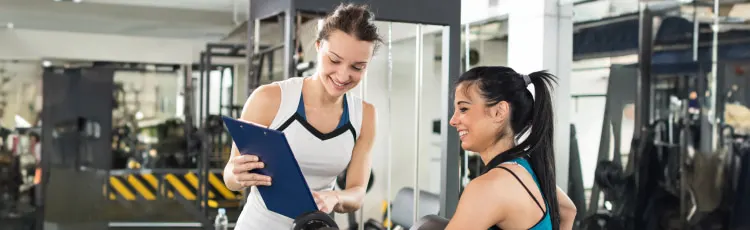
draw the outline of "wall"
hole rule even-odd
[[[507,59],[508,45],[507,40],[500,40],[498,41],[474,41],[469,44],[471,49],[477,49],[480,54],[478,63],[471,67],[480,66],[488,66],[492,65],[497,66],[507,65]],[[462,53],[464,50],[462,47]]]

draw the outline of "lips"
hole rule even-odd
[[[464,136],[468,134],[468,131],[464,130],[459,130],[458,132],[460,140],[461,138],[462,140]]]
[[[346,82],[340,82],[338,81],[334,78],[329,76],[329,79],[332,83],[334,87],[340,90],[346,89],[347,87],[351,82],[352,81]]]

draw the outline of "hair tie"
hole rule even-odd
[[[531,81],[529,76],[527,75],[523,75],[523,74],[521,75],[523,79],[526,86],[527,86],[532,83],[531,82]]]

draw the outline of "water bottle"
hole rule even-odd
[[[218,213],[215,219],[215,230],[227,230],[228,228],[228,218],[226,214],[226,210],[224,208],[220,208],[219,210],[218,208]]]

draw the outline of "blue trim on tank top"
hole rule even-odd
[[[545,230],[552,229],[551,217],[549,213],[549,206],[546,198],[542,197],[546,207],[543,219],[531,228],[529,230]],[[526,169],[531,175],[539,190],[541,191],[540,185],[535,173],[527,160],[523,157],[520,157],[507,162],[514,162],[520,165]]]
[[[348,105],[347,101],[346,94],[344,94],[343,99],[343,112],[341,116],[340,121],[336,128],[340,128],[349,122]],[[305,109],[304,104],[304,100],[302,95],[301,93],[299,102],[296,113],[297,112],[304,120],[307,120],[306,117]]]

